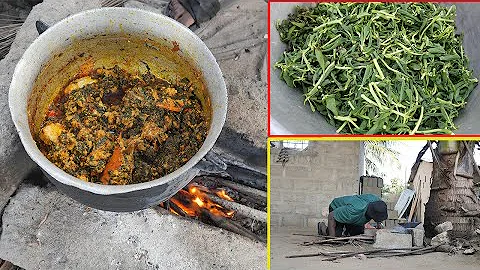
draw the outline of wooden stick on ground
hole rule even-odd
[[[285,258],[296,258],[307,257],[324,256],[331,256],[333,255],[344,254],[348,252],[319,252],[317,253],[305,254],[297,255],[293,255],[285,256]]]
[[[322,244],[327,243],[336,242],[344,240],[372,240],[373,242],[373,237],[367,236],[351,236],[347,237],[337,237],[324,240],[309,242],[303,244],[301,245],[308,246],[318,244]]]
[[[361,254],[366,254],[364,255],[370,254],[383,252],[390,251],[408,251],[410,252],[405,252],[401,254],[408,254],[412,252],[412,249],[415,253],[415,251],[419,251],[424,248],[417,247],[413,247],[411,248],[398,248],[384,249],[380,249],[355,252],[344,254],[330,258],[323,259],[322,261],[333,261],[338,259],[350,257]]]
[[[384,254],[369,256],[367,256],[368,258],[383,257],[405,256],[410,255],[422,255],[429,252],[435,251],[435,249],[439,246],[431,246],[429,247],[421,248],[414,250],[409,251],[407,252],[391,254]]]
[[[310,257],[319,256],[327,256],[338,255],[340,256],[335,256],[331,258],[323,259],[326,261],[337,260],[335,259],[350,257],[361,254],[371,254],[384,252],[395,251],[411,251],[415,252],[419,252],[423,250],[423,248],[417,247],[414,247],[410,248],[400,248],[382,249],[368,250],[356,252],[323,252],[307,254],[295,255],[286,256],[286,258]],[[403,252],[402,254],[407,254],[407,252]]]
[[[312,236],[317,237],[321,237],[324,235],[314,234],[308,234],[296,233],[292,233],[292,235],[303,236]]]
[[[335,239],[339,237],[331,236],[324,235],[314,234],[306,234],[298,233],[294,233],[291,235],[305,236],[309,236],[320,237],[326,239]]]

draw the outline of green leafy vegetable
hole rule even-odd
[[[287,19],[277,23],[277,28],[281,39],[288,47],[275,67],[281,70],[281,77],[289,86],[301,89],[305,97],[305,104],[326,117],[327,121],[338,128],[336,132],[368,134],[420,134],[449,133],[456,129],[453,120],[465,106],[467,98],[478,82],[468,67],[468,60],[462,47],[462,36],[455,33],[455,6],[447,7],[430,3],[321,3],[311,7],[298,7]]]

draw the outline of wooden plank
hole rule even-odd
[[[420,187],[420,181],[417,181],[418,185],[415,188],[415,197],[412,203],[412,204],[409,215],[407,221],[410,222],[411,222],[413,215],[415,212],[416,207],[418,203],[420,196],[421,198]]]

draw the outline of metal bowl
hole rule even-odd
[[[147,11],[125,8],[103,8],[85,11],[66,18],[49,28],[36,39],[25,52],[16,67],[9,90],[9,104],[12,118],[26,152],[41,168],[50,180],[65,194],[86,205],[99,209],[113,211],[133,211],[145,208],[166,200],[190,182],[200,169],[197,165],[213,146],[221,131],[225,121],[227,109],[227,92],[221,71],[213,55],[202,41],[187,28],[168,17]],[[51,162],[40,152],[32,135],[39,126],[34,123],[39,120],[32,113],[32,103],[41,112],[45,108],[46,100],[51,99],[55,91],[49,90],[56,87],[38,87],[37,77],[41,74],[48,73],[43,80],[45,84],[61,84],[70,74],[69,68],[61,69],[61,64],[68,58],[61,52],[79,40],[92,39],[104,35],[140,36],[152,41],[165,43],[180,48],[172,50],[189,60],[195,71],[191,74],[200,74],[206,87],[206,96],[204,101],[208,100],[211,111],[210,127],[206,138],[201,148],[187,163],[173,172],[160,178],[148,182],[122,186],[104,185],[83,181],[66,173]],[[106,54],[114,55],[121,52],[105,50]],[[134,59],[132,69],[137,68],[140,64]],[[143,57],[155,57],[154,53],[145,53]],[[99,50],[109,44],[99,44]],[[38,89],[44,89],[45,93],[39,94]],[[56,57],[64,60],[58,61],[51,61]],[[167,68],[173,69],[180,66],[172,65]],[[78,59],[73,65],[82,64]],[[178,72],[187,72],[187,69],[182,69]],[[135,58],[136,53],[129,52]]]

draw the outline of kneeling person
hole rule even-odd
[[[329,204],[328,227],[322,222],[318,225],[319,234],[333,236],[352,236],[362,234],[364,233],[364,226],[372,219],[377,222],[377,228],[380,228],[382,222],[388,218],[386,203],[381,200],[378,196],[371,194],[363,194],[361,195],[345,196],[336,198]]]

